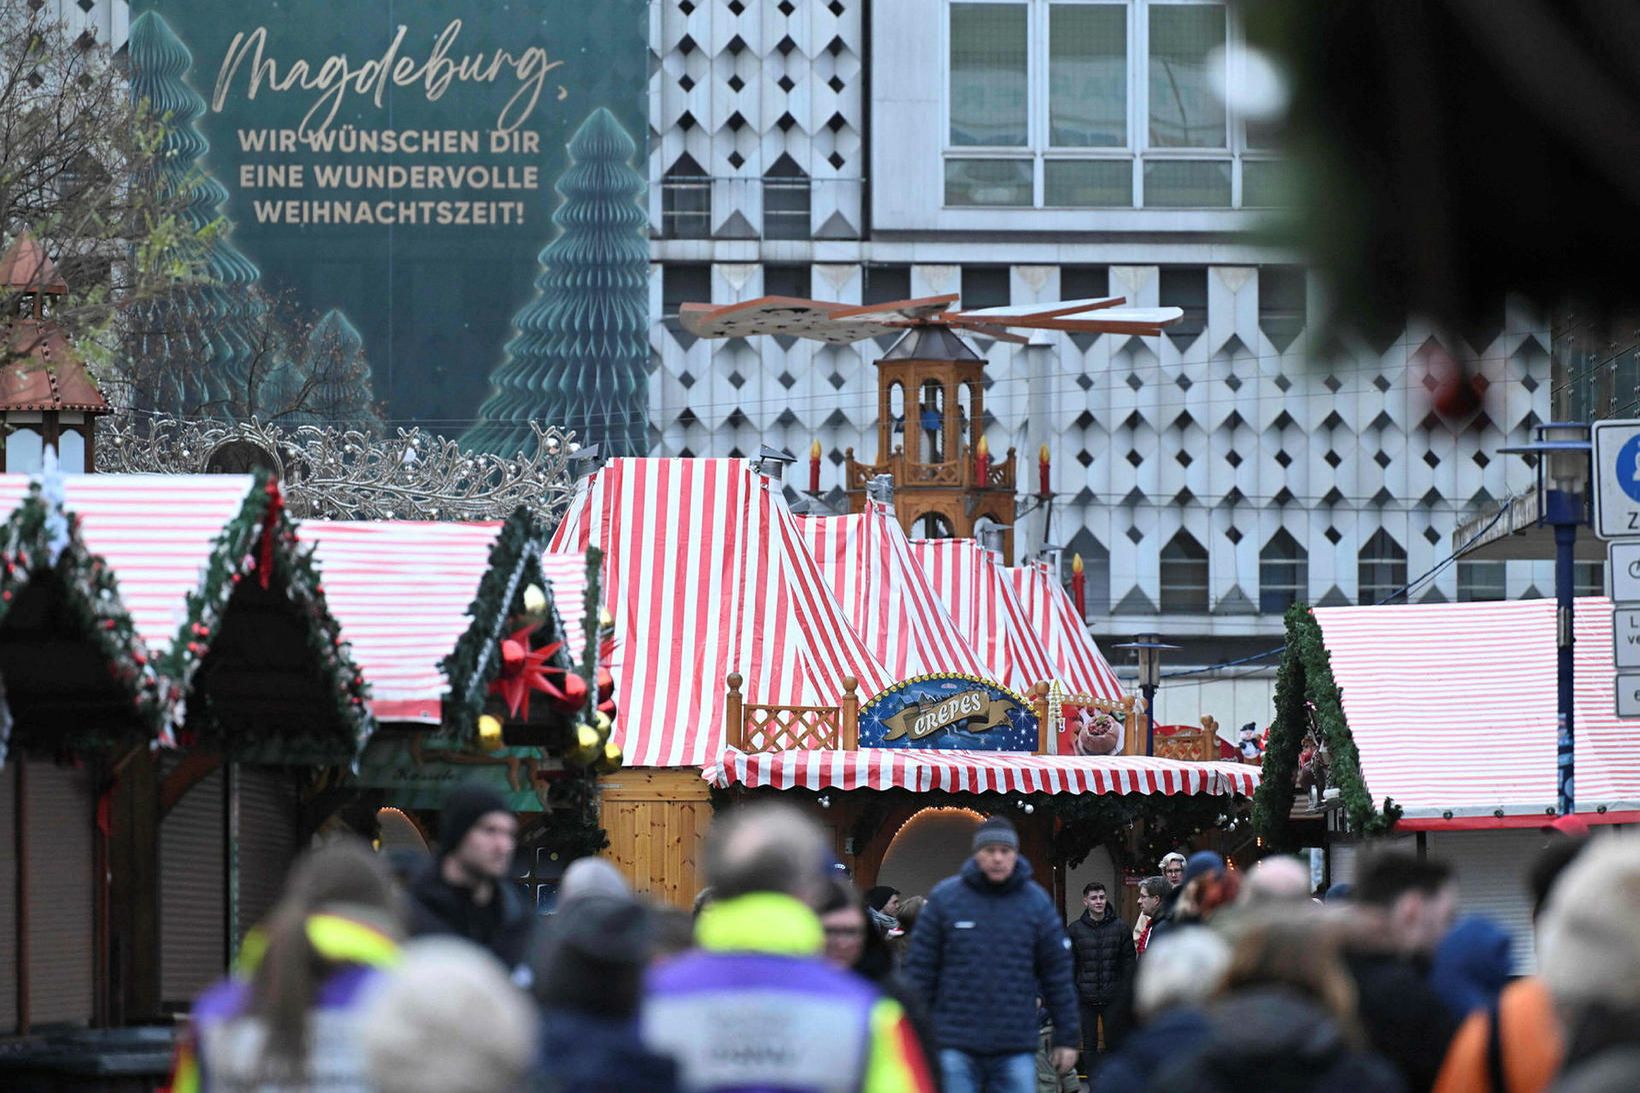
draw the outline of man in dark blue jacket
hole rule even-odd
[[[1018,833],[1004,817],[986,819],[973,838],[973,855],[959,875],[945,879],[931,890],[914,931],[905,969],[906,978],[927,1005],[938,1046],[945,1093],[1032,1093],[1035,1087],[1035,1055],[1038,1045],[1037,998],[1044,1000],[1053,1022],[1052,1061],[1061,1074],[1076,1065],[1079,1026],[1069,938],[1046,892],[1032,881],[1031,865],[1018,855]]]

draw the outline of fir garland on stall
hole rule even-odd
[[[215,539],[199,588],[187,596],[185,619],[163,661],[163,671],[189,700],[185,721],[189,741],[232,756],[266,753],[272,743],[280,756],[355,758],[375,725],[368,706],[369,689],[325,601],[323,585],[310,548],[300,549],[276,481],[265,472],[259,472],[242,508]],[[332,698],[334,716],[316,724],[283,726],[277,741],[229,739],[226,729],[213,714],[207,694],[193,692],[194,677],[208,654],[236,590],[244,579],[255,579],[265,588],[280,589],[306,621],[305,632],[323,684]]]
[[[1262,763],[1260,783],[1254,797],[1253,828],[1272,851],[1287,851],[1297,848],[1290,824],[1299,751],[1312,725],[1329,752],[1328,781],[1337,788],[1350,829],[1365,836],[1389,832],[1402,811],[1387,797],[1381,809],[1375,807],[1361,772],[1359,755],[1342,708],[1341,692],[1333,675],[1320,628],[1307,604],[1293,604],[1285,614],[1286,645],[1277,673],[1274,717]]]
[[[83,542],[79,520],[45,498],[37,482],[0,530],[0,623],[31,582],[54,579],[63,592],[62,612],[69,631],[96,648],[112,679],[131,699],[133,728],[150,738],[165,739],[171,711],[170,696],[119,594],[118,581],[102,556],[90,552]],[[52,728],[49,736],[15,740],[16,745],[78,755],[119,742],[112,733],[71,721]],[[0,764],[12,743],[8,738],[9,717],[0,713]]]

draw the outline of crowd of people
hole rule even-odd
[[[1537,911],[1538,975],[1514,978],[1508,937],[1485,919],[1461,918],[1451,871],[1442,863],[1392,849],[1363,857],[1352,884],[1315,897],[1305,862],[1270,857],[1242,873],[1214,851],[1168,854],[1137,888],[1138,921],[1121,918],[1119,893],[1096,881],[1081,890],[1081,914],[1066,924],[1019,849],[1019,834],[1005,817],[987,818],[974,833],[970,856],[923,898],[880,886],[862,892],[836,862],[827,833],[795,808],[766,804],[734,809],[713,825],[699,863],[705,884],[692,913],[646,903],[607,860],[582,858],[565,871],[554,914],[538,920],[509,880],[518,826],[502,800],[486,789],[459,788],[441,813],[436,855],[385,859],[358,840],[327,840],[294,866],[279,904],[246,940],[232,974],[197,999],[178,1058],[172,1093],[316,1089],[364,1093],[744,1090],[985,1093],[1154,1090],[1581,1093],[1640,1088],[1640,838],[1555,836],[1528,872]]]

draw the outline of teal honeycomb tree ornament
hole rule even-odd
[[[533,420],[573,430],[582,444],[599,444],[602,455],[643,456],[649,448],[647,376],[649,367],[647,214],[640,204],[646,181],[631,165],[636,143],[609,111],[600,107],[581,125],[568,144],[570,163],[555,186],[563,201],[552,217],[561,232],[541,251],[535,294],[514,317],[515,335],[506,346],[506,358],[492,373],[493,392],[479,410],[479,421],[462,437],[466,446],[508,457],[530,451],[536,441],[528,423]]]
[[[255,395],[246,389],[254,337],[250,333],[263,319],[267,303],[251,289],[260,279],[260,270],[230,243],[225,225],[210,246],[200,280],[180,287],[166,299],[143,307],[137,325],[138,354],[157,365],[156,409],[180,414],[231,417]],[[195,124],[205,110],[205,101],[187,82],[193,56],[161,16],[149,10],[131,23],[129,41],[132,94],[164,122],[163,141],[153,176],[140,182],[173,194],[185,194],[184,226],[197,232],[221,221],[227,192],[205,169],[202,161],[210,146]]]

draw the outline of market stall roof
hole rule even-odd
[[[1020,693],[1027,693],[1035,684],[1065,676],[1056,663],[998,557],[971,539],[911,540],[910,549],[960,629],[988,669],[986,674]],[[1109,697],[1119,697],[1119,691],[1112,691]]]
[[[1107,698],[1120,698],[1123,690],[1114,672],[1086,627],[1074,602],[1046,562],[1034,562],[1024,566],[1007,568],[1007,573],[1033,626],[1033,633],[1040,638],[1059,671],[1058,680],[1075,693]]]
[[[1494,827],[1541,823],[1555,808],[1557,796],[1556,604],[1546,600],[1316,609],[1314,613],[1341,694],[1344,716],[1360,757],[1360,770],[1374,801],[1389,797],[1404,810],[1400,828]],[[1608,600],[1592,597],[1577,600],[1575,656],[1576,811],[1613,822],[1640,810],[1640,731],[1615,716],[1612,616]]]
[[[214,541],[240,512],[255,481],[248,475],[177,475],[63,474],[65,511],[78,518],[86,548],[104,558],[119,580],[119,595],[132,618],[133,626],[152,655],[170,647],[186,615],[186,597],[200,587],[201,571],[211,557]],[[31,476],[0,473],[0,511],[11,513],[27,495]]]
[[[849,751],[796,750],[748,753],[726,748],[702,775],[720,787],[830,789],[906,789],[918,792],[980,793],[984,792],[1033,793],[1251,795],[1258,784],[1258,768],[1231,762],[1190,762],[1135,756],[1048,756],[1016,753],[929,749],[878,748]]]
[[[882,689],[892,677],[852,628],[807,549],[795,519],[771,481],[734,459],[615,459],[584,481],[553,540],[552,550],[581,552],[593,545],[604,550],[603,603],[612,616],[618,647],[616,739],[631,766],[700,766],[714,760],[724,746],[725,679],[731,671],[741,673],[746,703],[773,705],[835,705],[842,695],[844,676],[855,675],[862,700]]]
[[[313,545],[325,586],[326,598],[358,665],[371,685],[371,710],[378,721],[439,724],[443,717],[442,700],[450,685],[439,664],[471,625],[468,609],[488,567],[501,522],[362,521],[307,520],[298,525],[299,540]],[[586,580],[583,556],[546,556],[542,563],[555,601],[568,607],[561,612],[570,650],[578,657],[585,639],[581,607]]]
[[[797,521],[809,549],[856,631],[897,681],[927,674],[955,674],[984,677],[990,674],[930,584],[898,522],[876,502],[869,502],[866,513],[838,516],[800,516]]]

